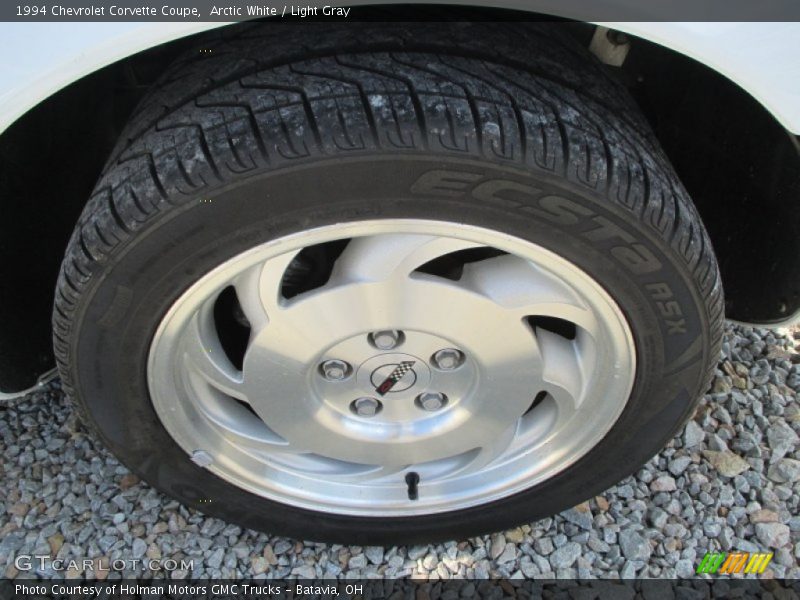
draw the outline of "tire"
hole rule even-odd
[[[427,26],[365,25],[357,40],[346,30],[291,32],[293,43],[277,46],[270,26],[244,27],[204,43],[212,58],[192,52],[179,59],[137,109],[83,213],[68,246],[58,282],[54,314],[54,343],[63,384],[87,424],[122,462],[152,485],[194,509],[252,528],[302,539],[361,544],[400,544],[459,538],[494,531],[559,512],[603,491],[653,457],[691,415],[700,394],[707,388],[721,343],[723,301],[719,273],[709,240],[689,197],[627,95],[593,59],[552,25],[454,25],[446,32],[440,24],[436,33]],[[632,341],[630,382],[607,432],[580,456],[520,490],[507,486],[497,497],[405,513],[402,508],[380,514],[333,508],[319,509],[251,490],[208,464],[214,458],[182,446],[155,391],[165,362],[153,359],[176,307],[212,273],[249,252],[291,239],[315,239],[318,231],[350,233],[367,223],[386,234],[388,223],[401,234],[411,223],[482,232],[539,253],[544,269],[561,262],[597,287],[587,298],[609,297]],[[531,322],[531,329],[578,338],[560,331],[557,320]],[[605,405],[599,402],[594,410],[574,423],[599,421]],[[330,265],[314,285],[323,286],[338,268]],[[482,327],[479,315],[471,315],[463,330]],[[425,478],[419,482],[420,501],[425,501]],[[325,319],[351,318],[332,310]],[[511,252],[500,240],[493,248]]]

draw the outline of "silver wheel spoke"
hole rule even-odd
[[[271,311],[279,309],[281,302],[281,285],[287,268],[300,251],[294,251],[285,253],[265,261],[261,270],[259,286],[261,299],[269,317]]]
[[[339,478],[343,481],[364,482],[366,481],[377,482],[382,480],[388,483],[393,483],[398,480],[403,480],[402,476],[410,467],[406,464],[397,464],[399,465],[369,467],[360,472],[355,473],[351,472],[341,474]]]
[[[350,463],[311,453],[290,453],[285,451],[271,457],[282,468],[302,473],[304,476],[312,478],[323,476],[333,478],[337,481],[345,482],[349,480],[358,481],[362,477],[368,477],[377,469],[369,465],[354,465]]]
[[[226,435],[238,443],[263,451],[264,445],[269,445],[271,450],[288,450],[288,443],[268,427],[245,407],[213,393],[205,396],[199,405],[204,415],[216,425],[224,430]]]
[[[583,370],[579,361],[575,344],[571,341],[549,331],[539,330],[537,336],[544,366],[543,373],[544,389],[552,395],[561,409],[571,414],[580,407],[585,383]]]
[[[184,344],[184,355],[189,369],[215,388],[228,395],[243,401],[248,401],[242,383],[242,374],[232,365],[216,335],[212,333],[213,327],[213,317],[210,309],[206,308],[195,315],[190,324],[188,334]]]
[[[269,323],[269,318],[265,304],[262,298],[261,287],[261,279],[264,267],[260,264],[255,266],[251,267],[240,274],[233,280],[233,285],[237,295],[237,298],[244,314],[251,326],[253,334],[264,328]]]
[[[545,316],[558,318],[575,324],[591,335],[596,335],[598,323],[596,317],[575,292],[554,276],[530,261],[511,255],[503,255],[466,265],[461,283],[484,295],[521,318],[531,316]]]
[[[411,328],[412,323],[419,328],[441,331],[449,326],[462,330],[464,323],[472,319],[476,311],[486,314],[488,318],[507,320],[517,326],[517,320],[485,297],[464,290],[456,284],[445,280],[414,279],[398,285],[393,282],[332,284],[308,294],[286,307],[285,314],[297,333],[307,339],[315,338],[336,339],[346,335],[358,326],[367,331],[386,328],[388,323],[395,323],[399,329]],[[461,332],[478,340],[491,331]]]
[[[298,254],[299,250],[287,252],[254,265],[237,275],[233,280],[239,302],[245,315],[250,323],[255,334],[266,326],[282,308],[281,289],[284,275],[288,267]]]
[[[489,465],[507,453],[509,449],[515,441],[518,427],[518,422],[516,421],[498,435],[494,437],[478,449],[471,461],[464,467],[463,471],[478,471]]]
[[[352,240],[336,262],[331,281],[335,283],[359,281],[383,281],[393,278],[403,278],[419,267],[432,260],[450,253],[482,246],[479,244],[455,238],[425,235],[395,234],[389,234],[381,236],[369,236]]]

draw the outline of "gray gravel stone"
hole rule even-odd
[[[502,533],[498,533],[491,536],[490,550],[489,555],[495,561],[503,552],[505,550],[506,542],[504,535]]]
[[[350,558],[348,562],[348,567],[351,569],[364,569],[367,565],[367,557],[363,554],[359,554]]]
[[[224,548],[217,548],[209,555],[205,562],[210,567],[214,568],[218,568],[221,566],[225,551]]]
[[[648,540],[636,531],[627,529],[619,533],[619,543],[623,555],[630,560],[649,560],[651,553],[651,548]]]
[[[690,420],[686,425],[684,429],[683,440],[683,444],[685,448],[692,448],[704,441],[705,433],[701,427],[694,420]]]
[[[620,579],[634,579],[636,576],[636,566],[631,561],[627,561],[622,567],[622,569],[619,573]]]
[[[759,523],[755,525],[756,538],[769,548],[779,548],[789,543],[790,539],[790,530],[788,526],[782,523],[770,522],[772,523]]]
[[[726,477],[734,477],[740,474],[750,468],[750,464],[745,460],[733,452],[727,451],[716,451],[708,450],[703,452],[704,456],[718,473]]]
[[[384,547],[379,547],[372,546],[365,548],[364,552],[367,558],[371,563],[375,565],[379,565],[383,562],[384,556]]]
[[[786,458],[782,458],[769,467],[767,476],[773,481],[780,483],[792,483],[800,480],[800,460]]]
[[[554,551],[554,545],[550,537],[544,537],[536,540],[534,544],[534,549],[540,554],[544,556],[548,555]]]
[[[573,543],[568,543],[554,551],[549,558],[550,565],[555,569],[564,569],[570,567],[575,563],[582,552],[580,544],[572,542]]]
[[[680,559],[675,563],[675,567],[676,575],[681,578],[690,578],[695,576],[696,568],[694,561],[687,559]]]
[[[145,541],[140,538],[134,538],[132,546],[132,554],[133,558],[141,558],[144,556],[147,549],[147,545]]]
[[[574,524],[583,529],[590,530],[593,525],[593,516],[587,505],[586,507],[577,508],[573,508],[560,514],[561,516],[569,522]]]
[[[673,476],[681,476],[691,463],[691,458],[688,456],[682,456],[674,459],[669,462],[668,469]]]
[[[303,579],[314,579],[317,575],[316,571],[313,566],[309,565],[302,565],[291,570],[291,574]]]
[[[665,511],[660,508],[653,508],[649,513],[649,521],[653,527],[660,530],[664,528],[667,523],[669,516]]]
[[[516,559],[517,555],[517,550],[515,544],[511,543],[507,543],[504,550],[496,560],[497,564],[503,564],[507,563],[512,562]]]
[[[790,426],[784,420],[779,420],[767,429],[767,438],[769,446],[772,452],[770,463],[775,463],[796,447],[798,443],[798,436]]]
[[[670,476],[665,475],[659,477],[652,481],[650,485],[650,489],[654,492],[670,492],[676,490],[676,486],[674,478]]]

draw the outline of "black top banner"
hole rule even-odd
[[[598,22],[663,21],[800,21],[800,1],[796,0],[478,0],[442,0],[438,2],[406,4],[388,0],[346,0],[336,3],[311,1],[300,3],[292,3],[270,0],[4,0],[0,5],[0,21],[51,22],[108,22],[123,21],[146,22],[229,22],[268,18],[275,19],[308,19],[359,20],[373,18],[374,11],[364,11],[366,6],[386,8],[390,17],[392,9],[402,4],[404,9],[396,14],[404,20],[432,20],[431,7],[439,7],[438,18],[446,20],[448,16],[447,8],[455,5],[507,9],[509,19],[553,17],[573,20]],[[492,11],[491,20],[497,20],[498,14]]]

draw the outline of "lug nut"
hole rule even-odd
[[[416,402],[419,407],[427,411],[431,411],[431,412],[439,410],[447,403],[447,398],[444,394],[437,392],[423,392],[416,398]]]
[[[399,343],[402,335],[400,331],[392,330],[381,330],[371,334],[371,341],[375,347],[381,350],[390,350],[396,347]]]
[[[367,417],[371,417],[377,414],[382,409],[382,405],[380,401],[374,398],[368,397],[362,397],[353,401],[351,405],[351,410],[360,416]]]
[[[456,349],[451,348],[448,348],[437,351],[433,356],[433,361],[435,366],[441,370],[453,370],[459,367],[463,363],[464,357],[463,353]]]
[[[351,370],[349,364],[344,361],[336,359],[324,361],[320,366],[320,371],[325,378],[330,381],[340,381],[346,379]]]

